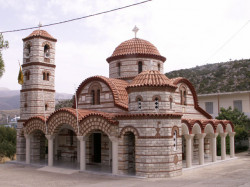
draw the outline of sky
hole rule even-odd
[[[147,3],[114,12],[55,26],[42,28],[58,40],[56,46],[56,64],[55,87],[56,91],[73,94],[80,83],[90,76],[101,75],[109,77],[109,68],[106,58],[112,55],[115,48],[121,43],[134,37],[132,30],[136,24],[139,29],[137,37],[148,41],[157,47],[161,55],[167,58],[164,64],[164,71],[166,72],[208,64],[250,58],[250,0],[153,0]],[[3,31],[37,26],[40,21],[43,25],[101,12],[143,1],[143,0],[51,0],[0,0],[0,32]],[[5,72],[3,76],[0,80],[0,87],[6,87],[13,90],[17,90],[22,87],[17,83],[17,78],[19,69],[18,60],[22,63],[23,59],[23,43],[22,39],[29,35],[33,30],[17,32],[3,34],[5,40],[9,41],[10,48],[2,51],[5,64]]]

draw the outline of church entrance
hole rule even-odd
[[[46,138],[44,133],[40,130],[36,130],[31,134],[30,147],[30,162],[36,164],[42,165],[46,165],[47,163],[48,146],[48,142]]]
[[[96,130],[94,131],[88,135],[86,142],[86,170],[93,171],[109,173],[113,172],[112,171],[112,144],[107,134],[103,132],[100,130]]]
[[[125,167],[126,167],[127,173],[127,174],[131,175],[135,175],[136,174],[135,159],[135,135],[131,132],[126,132],[124,135],[124,140],[125,148],[124,153],[126,158],[125,159],[127,163]]]
[[[67,125],[63,125],[56,136],[54,142],[54,166],[59,167],[61,167],[73,169],[78,169],[79,167],[79,154],[78,156],[79,150],[79,142],[77,139],[76,134],[73,129],[69,126]]]
[[[101,163],[101,133],[93,133],[93,153],[94,151],[93,156],[93,162],[97,163]]]

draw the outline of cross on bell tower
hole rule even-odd
[[[136,35],[139,30],[137,27],[138,26],[135,26],[132,31],[135,33],[135,37],[136,39]]]

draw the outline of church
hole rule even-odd
[[[24,77],[24,82],[20,91],[20,118],[17,129],[17,161],[29,164],[38,163],[54,167],[70,167],[83,172],[96,171],[118,175],[125,175],[152,178],[162,178],[178,176],[182,174],[183,168],[187,168],[234,157],[234,126],[230,121],[213,119],[210,115],[199,106],[196,92],[191,82],[182,76],[170,79],[164,75],[164,64],[166,59],[153,44],[146,40],[135,37],[123,42],[114,49],[113,54],[106,59],[109,66],[109,77],[101,76],[92,76],[82,81],[75,94],[75,100],[72,108],[62,108],[55,111],[55,45],[57,40],[45,30],[38,29],[23,39],[23,62],[22,66]],[[220,154],[217,154],[217,143],[221,145]],[[230,139],[230,145],[226,145],[226,138]],[[226,153],[230,147],[230,155]],[[220,141],[216,142],[219,135]],[[135,27],[135,33],[139,30]]]

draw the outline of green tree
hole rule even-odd
[[[74,100],[74,96],[73,95],[72,99],[63,100],[59,101],[58,102],[55,107],[55,110],[57,110],[61,108],[68,107],[72,107],[73,105]]]
[[[242,141],[247,140],[248,136],[248,132],[250,128],[250,119],[242,112],[236,109],[232,110],[232,109],[230,106],[228,109],[222,108],[221,107],[219,115],[216,119],[223,120],[230,120],[234,125],[234,131],[236,132],[235,139],[236,147],[235,145],[236,152],[244,151],[247,150],[248,147],[242,145]],[[219,149],[218,151],[220,151]]]
[[[9,45],[8,41],[5,41],[2,34],[0,32],[0,78],[1,78],[5,70],[4,66],[5,68],[4,61],[2,55],[2,51],[3,49],[7,49],[9,46]]]
[[[7,157],[13,160],[16,152],[16,130],[12,128],[8,127],[5,127],[1,126],[0,129],[0,161],[1,161],[3,157]]]
[[[244,113],[239,111],[240,110],[234,109],[233,111],[231,107],[227,108],[229,109],[222,108],[221,107],[220,112],[218,116],[217,118],[216,116],[216,119],[223,120],[230,120],[235,126],[239,126],[243,127],[247,130],[250,129],[250,120]]]

